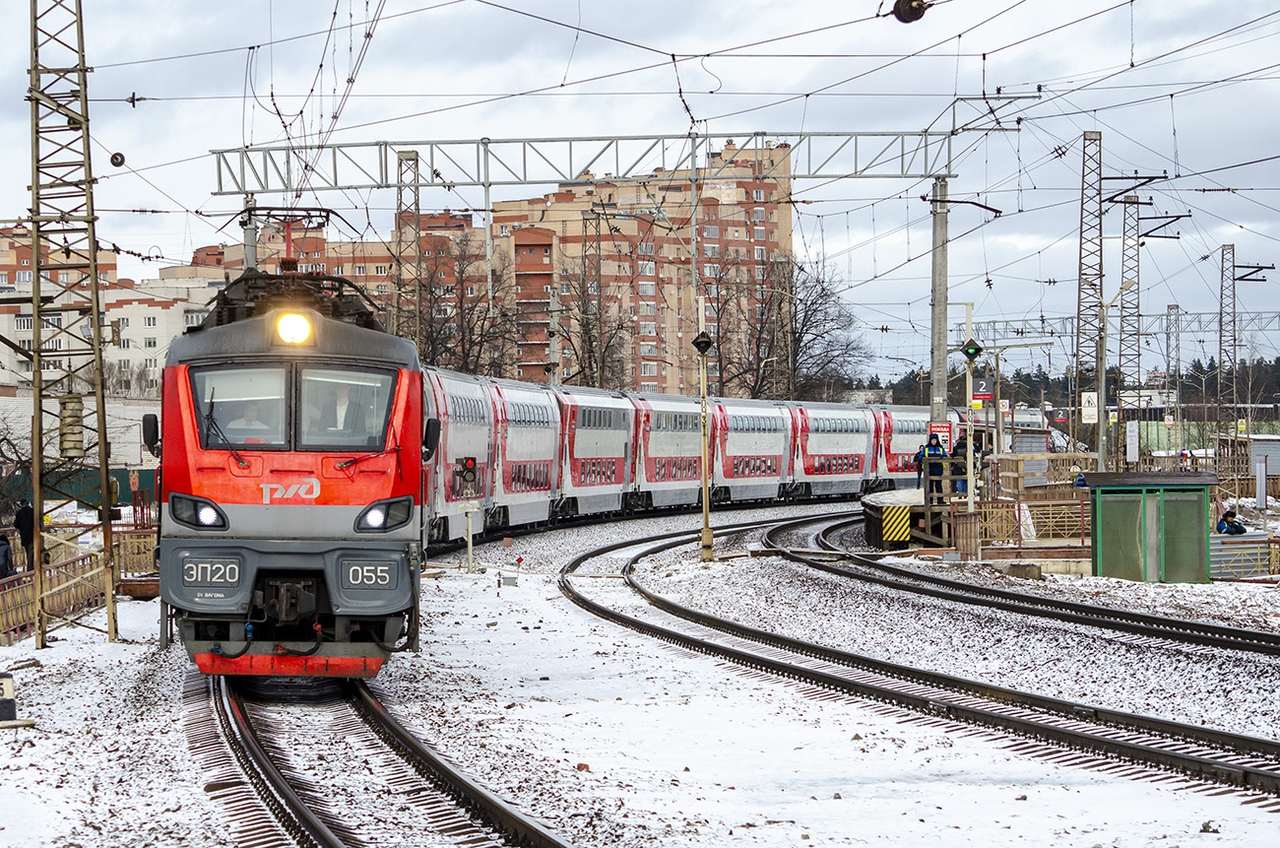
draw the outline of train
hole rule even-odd
[[[698,398],[519,382],[423,366],[413,343],[386,332],[377,319],[378,306],[358,287],[341,277],[299,273],[287,266],[277,275],[251,269],[219,292],[205,321],[171,342],[163,371],[161,413],[143,419],[143,442],[160,460],[157,488],[160,516],[156,558],[165,613],[200,671],[213,675],[375,677],[392,653],[419,648],[418,591],[428,546],[486,532],[553,524],[566,518],[694,507],[700,503],[702,470],[701,404]],[[808,498],[847,498],[916,481],[915,454],[929,430],[929,408],[708,398],[709,490],[714,503],[767,502]]]

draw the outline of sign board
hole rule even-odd
[[[1139,459],[1140,444],[1139,421],[1133,420],[1126,422],[1126,462],[1131,463],[1136,463]]]
[[[1114,411],[1108,412],[1108,425],[1115,425],[1118,421],[1118,412]]]
[[[129,482],[130,488],[133,493],[137,493],[139,490],[140,482],[138,470],[131,470],[129,473]]]
[[[1165,415],[1164,419],[1164,423],[1167,429],[1172,429],[1174,425],[1174,419],[1173,415]]]
[[[952,439],[952,426],[950,422],[929,422],[929,435],[938,434],[941,442],[948,455],[951,451]]]
[[[999,411],[1003,414],[1009,415],[1011,411],[1011,403],[1009,399],[1001,399],[999,402]]]
[[[973,389],[972,400],[992,400],[994,397],[994,388],[992,379],[986,376],[979,376],[975,375],[973,379]]]
[[[1098,396],[1097,392],[1085,392],[1081,394],[1081,422],[1084,424],[1097,424],[1099,420],[1098,415]]]
[[[1237,419],[1236,428],[1238,434],[1243,434],[1247,433],[1248,429],[1248,423],[1246,419]]]

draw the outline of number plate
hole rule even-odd
[[[357,590],[393,590],[398,587],[399,565],[395,562],[381,561],[346,560],[340,563],[341,582],[344,589]]]
[[[241,565],[238,559],[212,559],[186,558],[182,565],[182,577],[184,586],[231,586],[239,584],[241,576]]]

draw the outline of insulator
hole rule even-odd
[[[60,454],[63,458],[74,459],[84,458],[83,399],[75,395],[60,397],[59,446]]]

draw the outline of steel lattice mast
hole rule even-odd
[[[1085,382],[1081,374],[1087,351],[1103,343],[1102,310],[1102,276],[1103,272],[1102,239],[1102,139],[1100,131],[1086,131],[1083,135],[1083,145],[1080,220],[1079,275],[1075,346],[1073,359],[1077,369],[1076,408],[1082,408],[1081,394]],[[1099,396],[1097,401],[1099,420],[1098,433],[1102,434],[1106,425],[1106,398]],[[1093,374],[1093,384],[1095,389],[1103,383],[1103,374]]]
[[[31,184],[33,356],[32,480],[38,531],[34,537],[37,647],[44,647],[49,628],[81,620],[88,612],[60,614],[52,610],[51,598],[73,581],[87,581],[105,593],[108,638],[115,641],[114,567],[110,513],[109,449],[101,374],[103,335],[90,147],[87,78],[80,0],[32,0],[30,82],[32,175]],[[84,470],[96,472],[100,508],[96,522],[64,529],[55,535],[43,516],[47,507],[63,500],[77,501]],[[96,561],[81,577],[56,576],[45,562],[46,551],[52,563],[87,555]]]
[[[393,330],[399,336],[413,340],[420,353],[422,348],[422,297],[423,255],[422,250],[419,161],[416,151],[401,151],[398,156],[395,245],[396,280],[397,284]]]
[[[1123,198],[1123,227],[1121,264],[1122,286],[1120,294],[1119,373],[1117,385],[1119,420],[1124,421],[1124,401],[1126,389],[1136,389],[1141,387],[1141,353],[1140,288],[1140,227],[1139,216],[1140,204],[1138,196],[1130,195]]]
[[[1235,432],[1235,423],[1237,402],[1235,372],[1238,347],[1237,338],[1235,275],[1235,256],[1233,244],[1224,244],[1221,248],[1221,273],[1219,327],[1218,386],[1219,421],[1223,433]]]

